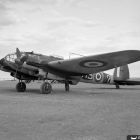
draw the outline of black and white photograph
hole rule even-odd
[[[140,140],[140,48],[140,0],[0,0],[0,140]]]

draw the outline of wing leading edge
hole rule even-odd
[[[57,73],[61,73],[71,75],[79,75],[83,74],[96,73],[102,71],[103,71],[117,67],[131,63],[135,62],[140,60],[140,51],[136,50],[128,50],[124,51],[121,51],[109,53],[102,54],[90,56],[82,57],[83,58],[78,58],[74,59],[66,60],[53,61],[48,63],[47,66],[50,72]]]

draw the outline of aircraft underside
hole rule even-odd
[[[43,83],[40,87],[40,92],[43,94],[48,94],[52,92],[52,88],[51,83],[50,83],[47,81],[43,82]],[[17,93],[18,92],[25,92],[26,90],[26,83],[21,80],[20,79],[16,86]],[[67,91],[68,93],[69,89],[69,82],[67,81],[65,81],[65,91]]]

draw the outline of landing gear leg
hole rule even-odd
[[[119,84],[116,84],[116,89],[120,89],[120,88]]]
[[[25,92],[26,90],[26,84],[24,82],[20,82],[20,80],[18,84],[17,82],[16,88],[17,92]]]
[[[40,92],[43,94],[48,94],[52,92],[52,87],[50,83],[46,82],[45,82],[41,85],[40,90]]]
[[[69,92],[69,82],[67,80],[65,83],[65,91],[68,92]]]

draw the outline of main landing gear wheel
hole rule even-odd
[[[69,82],[66,81],[65,84],[65,91],[69,92]]]
[[[40,92],[43,94],[48,94],[52,92],[52,87],[50,83],[46,82],[45,82],[41,85],[40,90]]]
[[[26,84],[23,82],[19,82],[18,84],[17,82],[16,89],[18,92],[25,92],[26,88]]]

